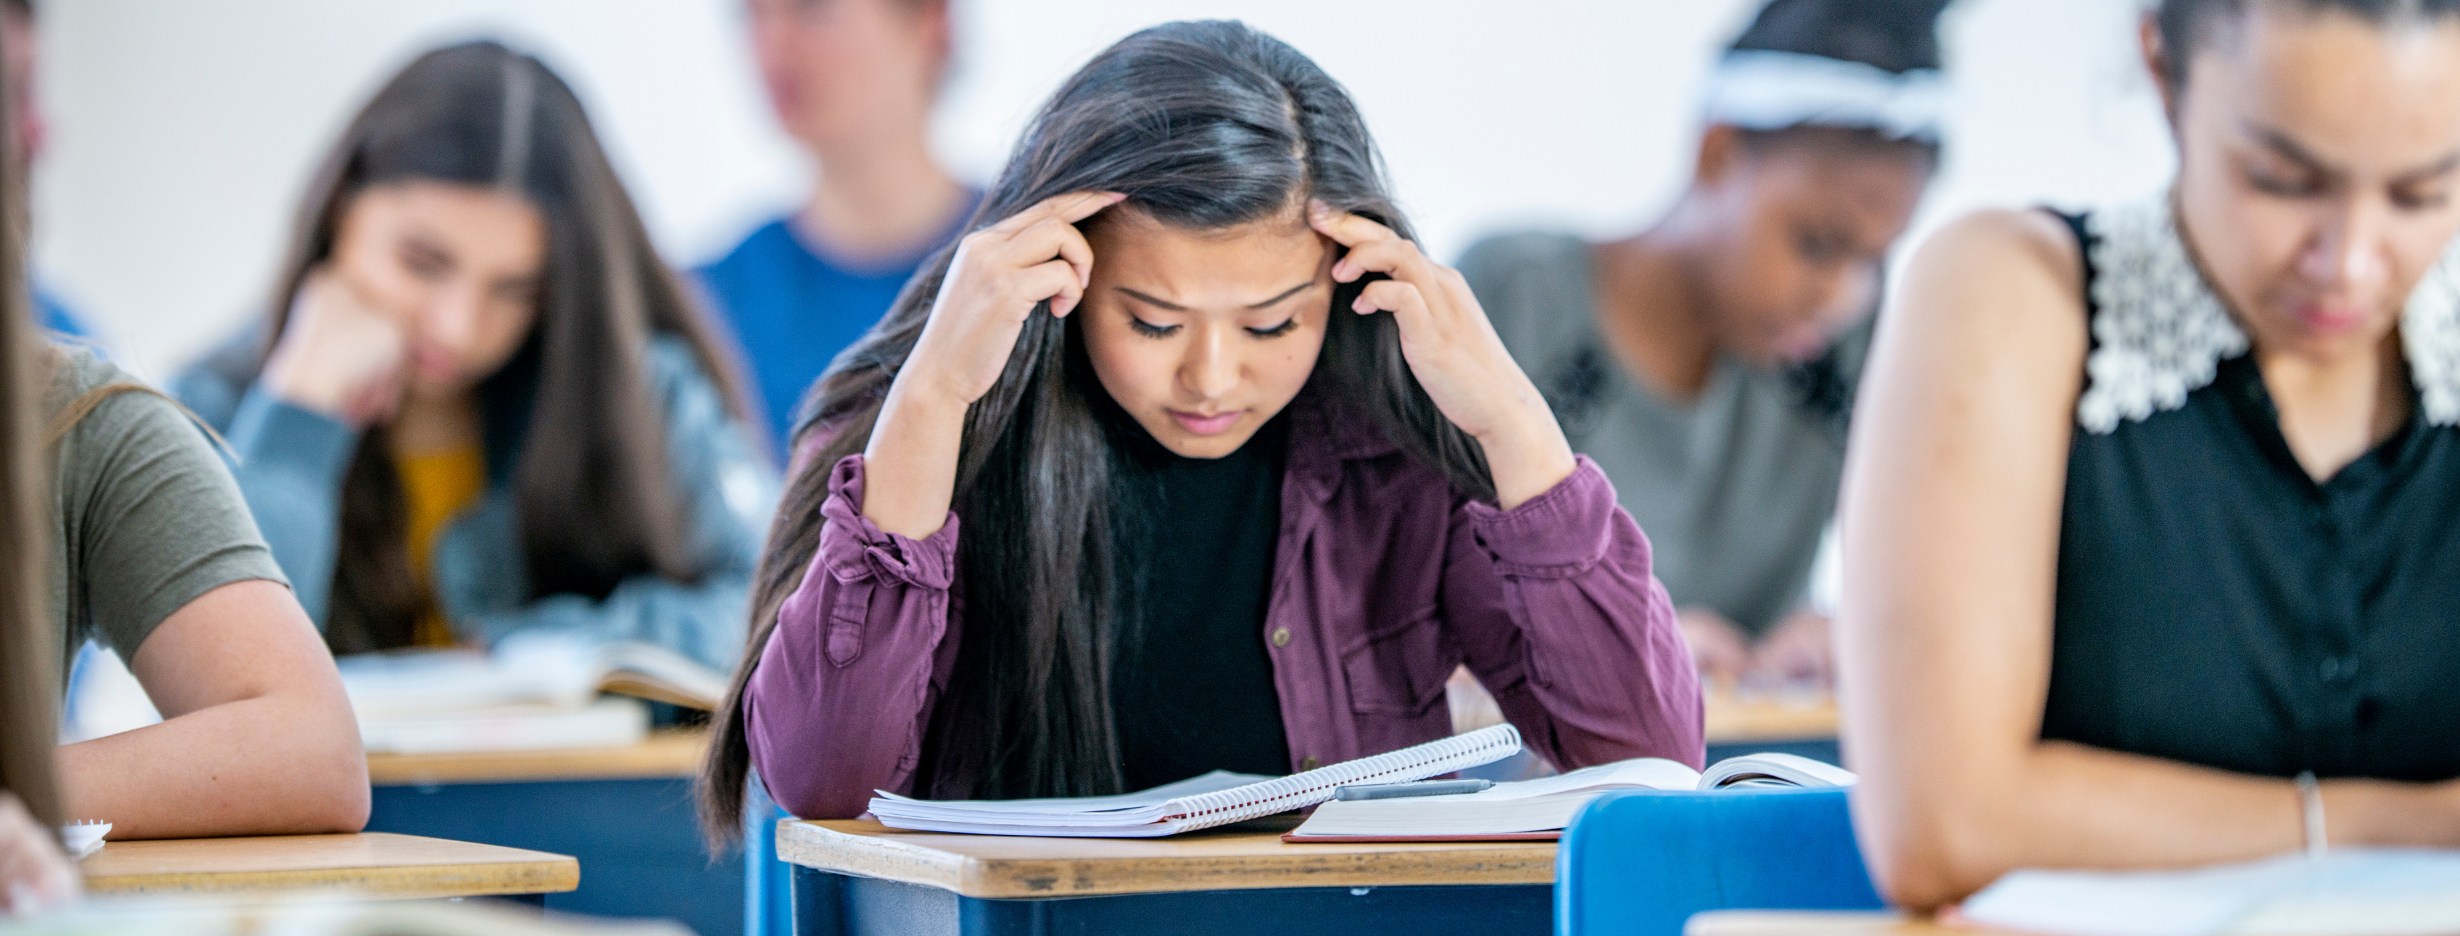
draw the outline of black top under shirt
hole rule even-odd
[[[2460,775],[2460,537],[2460,430],[2426,423],[2413,396],[2409,423],[2321,483],[2307,475],[2279,430],[2279,416],[2253,357],[2244,354],[2221,361],[2212,382],[2187,394],[2183,405],[2098,433],[2077,429],[2068,459],[2058,558],[2053,654],[2041,736],[2256,775],[2287,776],[2308,769],[2320,775],[2437,782]],[[2080,217],[2068,219],[2086,254],[2087,296],[2094,296],[2093,234]],[[2090,315],[2110,314],[2094,299]]]
[[[1125,543],[1122,585],[1137,590],[1122,606],[1124,613],[1113,659],[1112,706],[1127,790],[1139,790],[1219,769],[1273,775],[1289,773],[1290,757],[1264,626],[1280,523],[1280,497],[1288,436],[1286,420],[1276,417],[1236,452],[1213,461],[1176,456],[1145,439],[1138,467],[1122,477],[1122,508],[1145,513]]]

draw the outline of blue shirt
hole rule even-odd
[[[922,261],[945,241],[956,236],[973,213],[974,196],[944,236],[910,257],[864,269],[849,269],[816,254],[794,232],[785,216],[754,230],[726,256],[695,271],[720,316],[742,346],[752,382],[764,407],[771,452],[782,461],[799,400],[839,353],[867,332],[888,310]]]
[[[83,339],[90,337],[90,333],[83,323],[57,296],[38,284],[31,292],[38,326],[57,335]]]

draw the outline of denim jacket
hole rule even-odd
[[[722,671],[734,667],[744,635],[744,607],[767,523],[777,499],[777,482],[748,425],[729,416],[717,387],[682,340],[663,335],[652,340],[648,355],[654,401],[663,415],[668,477],[687,520],[686,558],[705,573],[691,585],[644,573],[623,581],[604,600],[566,593],[532,598],[508,467],[511,459],[491,456],[488,486],[474,505],[446,522],[431,553],[432,585],[444,615],[462,639],[486,645],[517,631],[552,629],[608,640],[633,640],[664,646]],[[306,610],[321,629],[325,624],[338,547],[342,485],[360,439],[357,430],[335,419],[282,401],[259,385],[238,383],[218,361],[251,341],[247,336],[174,380],[173,394],[228,438],[237,460],[233,470],[258,524]]]

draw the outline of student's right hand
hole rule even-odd
[[[915,349],[894,382],[902,389],[922,390],[968,406],[986,393],[1002,374],[1022,328],[1039,303],[1049,299],[1051,315],[1062,319],[1076,307],[1089,283],[1093,258],[1091,248],[1075,224],[1127,197],[1123,194],[1080,192],[1051,198],[961,239]]]
[[[363,289],[329,265],[311,270],[294,301],[282,337],[267,360],[261,379],[268,390],[283,400],[363,428],[390,415],[400,404],[408,341],[399,317],[384,309]]]
[[[1696,666],[1704,684],[1713,683],[1731,689],[1750,665],[1752,658],[1749,642],[1739,627],[1716,611],[1701,607],[1685,607],[1677,610],[1677,625],[1690,649]]]
[[[55,832],[40,825],[15,796],[0,790],[0,916],[24,917],[73,902],[80,893],[79,877],[54,838]]]
[[[1023,328],[1039,304],[1048,299],[1053,316],[1064,317],[1076,307],[1088,285],[1094,256],[1076,223],[1126,198],[1123,194],[1079,192],[1052,198],[961,239],[921,334],[883,402],[864,454],[863,515],[882,530],[918,540],[942,528],[949,513],[967,409],[998,381]]]

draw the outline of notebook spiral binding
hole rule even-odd
[[[1319,768],[1249,787],[1214,792],[1174,801],[1172,805],[1183,807],[1166,817],[1188,831],[1233,823],[1317,805],[1330,800],[1338,786],[1358,783],[1415,781],[1498,760],[1520,750],[1523,742],[1516,728],[1506,723],[1392,752]],[[1271,791],[1264,799],[1252,799],[1259,786]]]

